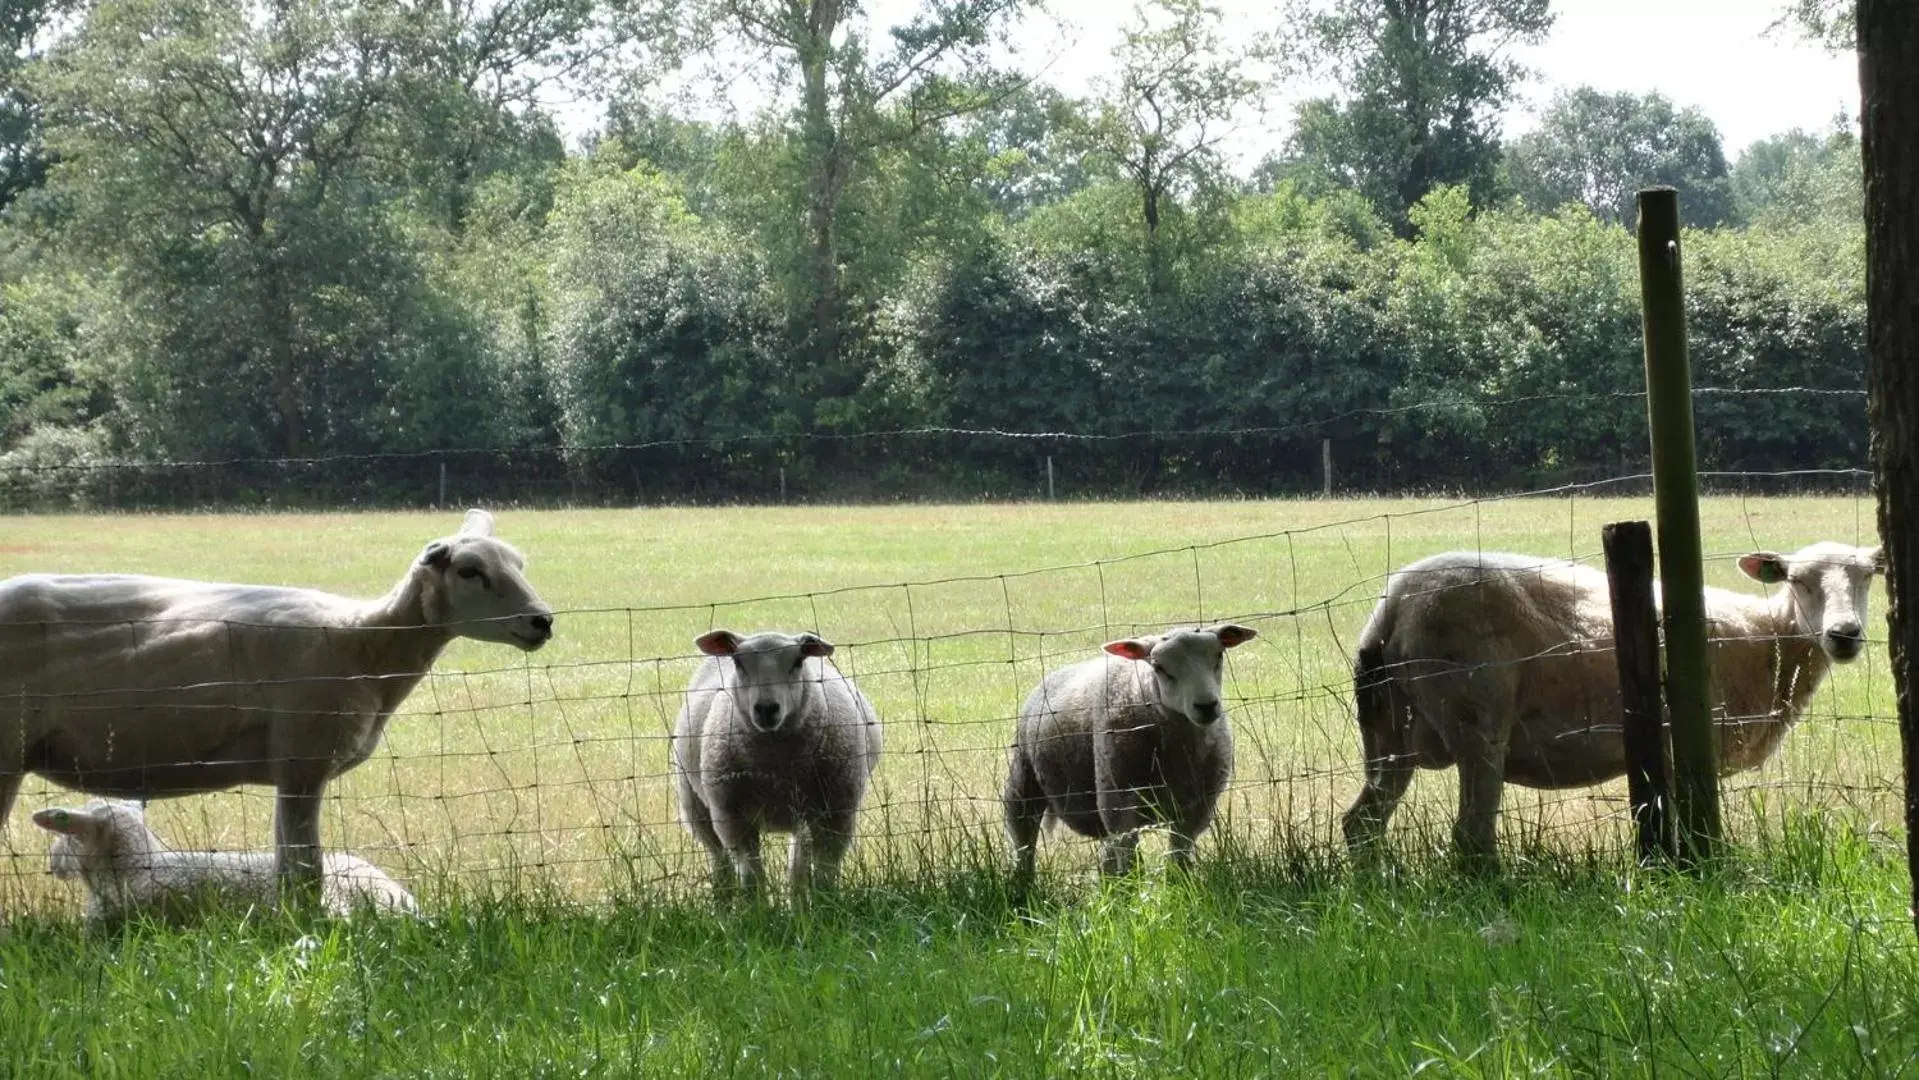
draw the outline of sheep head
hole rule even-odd
[[[423,615],[429,624],[447,627],[454,635],[514,645],[528,652],[539,648],[553,636],[552,608],[542,601],[524,575],[526,559],[517,549],[493,536],[493,517],[482,509],[469,510],[459,533],[427,544],[416,564],[426,580],[422,595]]]
[[[1225,715],[1221,700],[1224,651],[1256,638],[1256,630],[1235,624],[1222,624],[1208,628],[1174,630],[1162,635],[1110,642],[1104,646],[1106,653],[1150,665],[1160,707],[1183,716],[1200,726],[1212,725]]]

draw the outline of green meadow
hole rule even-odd
[[[325,839],[387,867],[421,894],[427,919],[301,924],[262,914],[208,928],[82,930],[74,890],[44,875],[45,846],[24,811],[77,797],[29,779],[0,872],[0,1075],[513,1075],[965,1073],[998,1075],[1667,1073],[1902,1076],[1919,1068],[1915,955],[1905,900],[1897,736],[1881,643],[1832,677],[1774,762],[1725,785],[1734,854],[1701,881],[1631,865],[1622,784],[1569,793],[1510,789],[1503,825],[1510,872],[1495,882],[1459,879],[1443,856],[1454,791],[1450,773],[1422,773],[1394,826],[1395,867],[1385,878],[1353,875],[1337,845],[1337,818],[1360,784],[1348,669],[1350,646],[1391,568],[1451,548],[1597,558],[1602,523],[1651,514],[1650,500],[1583,496],[1475,501],[1418,499],[498,512],[499,534],[529,553],[529,577],[558,612],[555,642],[535,654],[457,642],[390,724],[383,749],[330,790]],[[1140,876],[1101,885],[1088,842],[1050,837],[1039,895],[1018,906],[1005,893],[997,795],[1013,716],[1043,671],[1092,655],[1103,640],[1223,619],[1261,631],[1228,659],[1228,707],[1238,747],[1236,779],[1192,876],[1167,875],[1153,840]],[[716,910],[704,894],[703,861],[674,820],[665,743],[700,633],[715,626],[817,630],[880,709],[888,740],[843,892],[811,908]],[[370,597],[387,589],[425,542],[458,526],[457,512],[311,515],[16,517],[0,523],[0,572],[104,570],[303,585]],[[1829,539],[1871,543],[1873,505],[1860,497],[1713,497],[1702,503],[1709,583],[1757,591],[1733,566],[1738,553]],[[154,825],[176,846],[266,846],[271,800],[250,790],[154,804]]]

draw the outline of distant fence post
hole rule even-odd
[[[1651,528],[1645,520],[1610,523],[1601,528],[1609,582],[1616,657],[1620,680],[1623,730],[1631,813],[1635,826],[1638,855],[1642,862],[1676,858],[1670,818],[1671,786],[1663,720],[1657,619],[1654,595],[1654,555]]]
[[[1054,463],[1052,455],[1047,455],[1045,460],[1047,492],[1048,501],[1055,501],[1055,478]]]
[[[782,464],[778,470],[779,500],[783,505],[787,500],[787,493],[786,470]]]
[[[1333,469],[1332,446],[1330,438],[1322,438],[1322,468],[1323,474],[1322,497],[1331,498],[1333,483]]]
[[[1716,750],[1710,705],[1693,414],[1685,328],[1677,190],[1654,186],[1638,192],[1638,248],[1642,298],[1646,376],[1666,650],[1666,698],[1670,716],[1675,809],[1680,857],[1693,865],[1711,858],[1721,838]]]
[[[447,506],[447,466],[445,461],[442,457],[438,463],[438,494],[436,506],[443,509]]]

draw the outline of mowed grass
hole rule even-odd
[[[430,918],[297,926],[273,916],[183,932],[150,927],[82,935],[68,891],[44,878],[44,843],[16,812],[0,946],[0,1075],[248,1075],[943,1074],[1041,1075],[1602,1073],[1904,1075],[1919,1067],[1918,974],[1903,892],[1897,738],[1881,643],[1830,681],[1776,762],[1727,786],[1738,854],[1704,882],[1630,866],[1619,787],[1572,793],[1512,791],[1504,823],[1512,870],[1495,883],[1460,881],[1439,855],[1455,792],[1449,773],[1422,774],[1394,832],[1401,867],[1390,879],[1353,878],[1338,853],[1335,821],[1359,784],[1348,670],[1350,647],[1389,569],[1434,551],[1463,548],[1596,558],[1603,522],[1651,515],[1649,500],[1558,497],[1496,501],[1387,500],[499,513],[500,532],[531,555],[530,577],[561,614],[555,643],[531,657],[468,642],[454,645],[391,726],[381,752],[333,788],[325,837],[391,868],[424,895]],[[1051,837],[1041,893],[1022,908],[1004,892],[996,797],[1013,715],[1038,677],[1118,636],[1231,618],[1263,634],[1230,656],[1228,697],[1239,749],[1236,783],[1192,878],[1169,877],[1154,858],[1138,879],[1099,885],[1087,843]],[[845,893],[811,909],[716,911],[703,895],[703,860],[674,822],[664,744],[700,631],[813,628],[832,639],[887,721],[887,745]],[[377,596],[457,514],[12,518],[0,523],[0,570],[115,570],[307,585]],[[1702,504],[1711,583],[1746,589],[1731,558],[1756,546],[1788,550],[1821,538],[1871,543],[1871,503],[1853,498],[1712,498]],[[265,846],[270,802],[252,791],[155,804],[155,823],[181,845]],[[21,810],[73,797],[31,781]]]

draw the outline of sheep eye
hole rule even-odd
[[[790,669],[791,673],[800,671],[808,657],[803,653],[795,659]]]
[[[1177,678],[1163,666],[1159,664],[1153,664],[1153,669],[1158,676],[1164,679],[1168,682],[1177,682]]]
[[[478,579],[482,587],[489,587],[488,579],[484,571],[476,567],[468,566],[459,568],[456,572],[459,577],[469,580]]]

